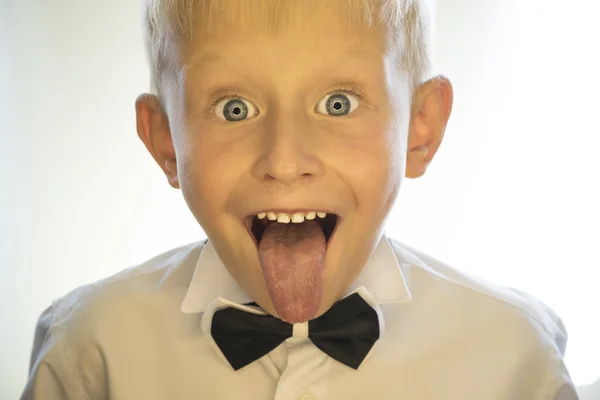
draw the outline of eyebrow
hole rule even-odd
[[[210,65],[216,62],[224,59],[231,58],[235,57],[236,55],[232,53],[226,53],[213,50],[204,49],[198,54],[193,55],[190,60],[185,63],[181,69],[182,73],[185,74],[192,70],[201,70],[206,68]]]
[[[215,61],[226,58],[234,57],[235,55],[231,53],[226,53],[217,51],[210,49],[203,49],[200,53],[193,56],[190,61],[187,65],[193,66],[202,65],[208,64]]]

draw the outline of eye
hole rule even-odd
[[[354,112],[359,105],[361,95],[352,90],[339,90],[325,96],[319,103],[317,106],[317,112],[328,114],[332,116],[344,116]]]
[[[212,104],[215,114],[220,118],[230,122],[237,122],[242,121],[257,114],[257,109],[253,104],[241,98],[241,96],[235,95],[227,95],[216,99]]]

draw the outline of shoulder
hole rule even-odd
[[[51,393],[56,393],[50,398],[66,398],[66,393],[75,398],[86,398],[86,393],[104,397],[108,383],[107,368],[108,361],[130,356],[134,343],[146,349],[147,344],[140,339],[142,332],[160,331],[154,327],[170,322],[160,320],[165,315],[179,315],[172,310],[177,310],[189,283],[200,252],[204,243],[198,242],[179,247],[161,254],[139,265],[132,267],[105,279],[79,287],[55,301],[43,312],[37,321],[30,363],[30,375],[23,398],[44,398]]]
[[[91,312],[101,313],[104,311],[112,313],[129,303],[135,302],[139,298],[158,297],[187,290],[196,263],[204,242],[194,242],[162,253],[138,265],[126,269],[116,274],[101,280],[76,288],[64,296],[54,301],[52,305],[52,317],[50,321],[50,328],[54,330],[60,330],[63,326],[78,322],[83,322],[80,317]]]
[[[428,317],[437,316],[446,323],[438,327],[451,342],[467,341],[472,351],[486,352],[493,348],[492,359],[502,359],[506,364],[510,359],[518,369],[534,378],[531,372],[536,370],[535,387],[553,397],[561,385],[572,385],[571,381],[563,360],[567,341],[567,332],[562,321],[554,310],[535,297],[520,290],[499,286],[463,272],[420,251],[394,240],[389,239],[402,268],[415,303],[420,304],[427,303]]]
[[[89,346],[93,343],[97,343],[107,336],[115,335],[119,330],[135,328],[135,320],[140,321],[154,313],[178,308],[189,285],[193,272],[204,242],[195,242],[167,251],[148,260],[143,263],[124,270],[110,277],[77,288],[53,302],[41,315],[37,324],[32,364],[37,353],[44,352],[44,348],[66,343],[74,351],[83,351],[82,346]]]
[[[541,329],[542,334],[547,335],[564,353],[567,337],[565,326],[554,310],[535,297],[521,290],[500,286],[461,271],[433,257],[390,238],[392,247],[399,258],[405,261],[419,272],[411,271],[416,280],[427,283],[438,282],[438,286],[452,287],[457,302],[466,301],[470,302],[474,300],[488,305],[497,311],[523,319]]]

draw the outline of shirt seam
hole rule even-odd
[[[546,388],[551,380],[550,364],[553,348],[550,348],[547,353],[545,369],[545,373],[540,387],[535,398],[537,400],[549,400],[542,397],[546,394]],[[552,398],[553,399],[555,398],[558,392],[558,390]],[[559,387],[557,390],[561,389]]]
[[[60,362],[64,365],[66,369],[69,376],[79,376],[72,367],[70,360],[66,353],[64,346],[65,342],[61,342],[57,347],[57,351]],[[75,382],[74,386],[77,392],[77,396],[76,399],[87,400],[92,400],[87,393],[83,388],[79,379],[74,379],[70,382]],[[80,396],[83,395],[83,398]]]
[[[34,359],[32,359],[31,368],[30,368],[32,372],[36,362],[37,361],[41,362],[44,360],[39,360],[39,356],[45,346],[49,343],[55,329],[54,328],[55,315],[57,307],[57,301],[52,301],[48,318],[47,327],[45,330],[43,339],[40,344]],[[41,319],[43,316],[43,312],[42,314]]]

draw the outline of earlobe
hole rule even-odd
[[[174,188],[178,189],[180,188],[179,184],[177,168],[177,162],[175,158],[171,158],[166,160],[165,161],[165,169],[168,171],[167,176],[169,184]]]
[[[426,162],[428,154],[429,154],[429,149],[425,146],[418,146],[418,147],[411,149],[411,157],[412,157],[418,161],[422,162]]]
[[[179,185],[176,160],[174,148],[168,121],[156,96],[146,93],[139,96],[135,102],[137,127],[137,132],[139,137],[142,141],[149,152],[167,177],[169,184],[174,188],[179,189]]]

